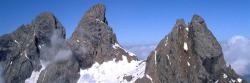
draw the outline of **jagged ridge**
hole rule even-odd
[[[89,9],[82,18],[72,36],[69,40],[65,40],[65,30],[63,27],[53,14],[46,12],[38,15],[32,23],[27,25],[23,25],[14,32],[0,37],[0,63],[3,67],[5,71],[3,75],[6,83],[35,83],[33,82],[42,83],[60,83],[93,82],[117,82],[158,83],[212,83],[216,82],[220,83],[237,82],[244,82],[230,67],[226,66],[221,48],[216,39],[208,29],[204,20],[204,19],[197,15],[194,15],[190,24],[186,25],[183,19],[179,19],[171,32],[162,40],[154,51],[152,51],[146,62],[142,61],[138,61],[135,55],[127,51],[120,46],[112,29],[108,24],[105,15],[105,6],[101,4],[98,4]],[[95,78],[95,80],[89,80],[85,79],[85,75],[94,75],[89,77]],[[109,75],[112,79],[108,79]],[[108,74],[102,74],[104,73],[110,73]]]
[[[227,67],[224,58],[220,44],[218,42],[211,32],[209,31],[203,18],[197,15],[194,15],[191,22],[187,26],[183,19],[178,19],[174,27],[170,33],[163,39],[161,41],[154,51],[150,55],[147,59],[147,63],[144,77],[135,81],[138,83],[195,83],[225,83],[234,82],[238,83],[245,82],[229,67]]]

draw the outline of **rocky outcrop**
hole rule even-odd
[[[32,22],[33,23],[27,25],[23,25],[16,30],[15,32],[1,36],[0,39],[0,52],[1,58],[0,62],[3,69],[4,70],[3,75],[4,78],[6,83],[24,83],[26,79],[30,77],[33,70],[34,71],[38,71],[41,69],[40,58],[44,56],[40,56],[40,49],[44,46],[49,46],[51,43],[50,38],[52,35],[54,31],[59,32],[60,32],[60,36],[61,38],[65,38],[65,32],[63,27],[51,13],[46,12],[41,14]]]
[[[70,45],[72,49],[74,54],[77,58],[80,63],[81,68],[87,68],[91,66],[94,62],[102,63],[106,61],[109,61],[115,58],[118,62],[118,60],[122,60],[122,55],[126,56],[130,62],[132,60],[137,60],[137,59],[134,54],[128,52],[120,46],[118,42],[117,41],[115,34],[113,32],[111,27],[109,26],[105,16],[105,6],[101,4],[97,4],[85,13],[73,34],[70,40]]]
[[[42,83],[76,83],[79,78],[79,73],[80,67],[83,69],[90,67],[96,62],[102,64],[103,62],[115,60],[118,61],[123,59],[124,55],[129,62],[132,60],[137,60],[136,56],[122,48],[117,41],[116,37],[112,30],[108,25],[105,15],[105,7],[101,4],[97,4],[86,12],[72,36],[69,40],[65,40],[65,30],[58,20],[56,19],[54,15],[48,12],[44,12],[39,15],[33,20],[31,24],[20,26],[15,32],[1,36],[0,39],[0,62],[2,67],[4,71],[3,75],[6,83],[35,83],[33,82]]]
[[[187,26],[183,19],[178,19],[171,33],[166,36],[162,39],[157,47],[150,55],[147,59],[147,63],[144,77],[135,81],[138,83],[239,83],[244,82],[231,68],[226,65],[220,44],[218,42],[211,32],[209,31],[203,18],[197,15],[194,15],[191,22]]]

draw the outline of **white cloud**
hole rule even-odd
[[[250,74],[249,70],[250,68],[250,40],[248,38],[241,36],[234,36],[225,43],[222,43],[222,45],[224,56],[226,60],[227,63],[231,65],[231,66],[237,73],[241,75]]]
[[[61,36],[59,32],[58,31],[54,31],[51,37],[51,45],[49,46],[42,44],[43,45],[38,45],[40,52],[40,60],[42,68],[39,70],[38,71],[34,70],[33,71],[30,77],[25,80],[25,83],[36,83],[42,71],[46,69],[47,65],[60,61],[66,60],[70,58],[72,55],[72,51],[65,45],[67,45],[67,41],[61,37],[59,36]],[[2,83],[1,81],[0,83]]]

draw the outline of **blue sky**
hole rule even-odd
[[[92,6],[97,3],[101,3],[105,4],[107,9],[106,14],[109,24],[113,29],[116,34],[118,39],[120,43],[125,44],[141,44],[158,43],[164,36],[170,32],[175,23],[176,19],[183,18],[187,24],[191,19],[193,14],[198,14],[204,18],[210,30],[212,31],[219,41],[229,40],[228,39],[235,35],[240,35],[244,36],[248,38],[250,37],[250,0],[164,0],[160,1],[132,0],[91,0],[29,0],[0,0],[0,35],[12,32],[18,27],[23,24],[27,24],[31,22],[38,14],[42,12],[47,11],[53,12],[66,29],[67,33],[67,37],[70,37],[84,13]]]

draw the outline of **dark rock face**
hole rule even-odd
[[[31,32],[33,32],[30,26],[29,25],[27,26],[21,26],[17,31],[12,33],[13,34],[8,34],[4,36],[2,36],[0,40],[1,44],[0,43],[1,51],[0,49],[1,57],[1,64],[4,70],[4,78],[6,82],[7,83],[15,83],[19,82],[23,83],[26,78],[28,78],[32,71],[32,70],[37,69],[38,69],[39,65],[38,56],[39,58],[38,51],[38,50],[36,46],[35,38]]]
[[[30,82],[45,83],[76,83],[79,77],[79,73],[80,67],[84,68],[88,68],[95,62],[102,63],[102,62],[111,60],[115,58],[117,61],[122,59],[122,55],[128,57],[128,61],[137,60],[136,56],[128,52],[121,47],[118,43],[115,35],[112,30],[108,25],[105,15],[105,7],[101,4],[97,4],[85,13],[76,30],[69,41],[65,40],[65,30],[58,20],[56,19],[54,15],[48,12],[43,13],[39,15],[33,20],[31,24],[23,25],[14,32],[9,34],[4,35],[0,37],[0,63],[4,71],[3,75],[6,83],[25,83],[28,78],[32,77],[33,72],[39,72],[37,79]]]
[[[159,44],[157,47],[150,55],[147,59],[147,63],[144,77],[135,81],[138,83],[152,83],[150,82],[157,83],[224,83],[235,82],[237,83],[241,81],[239,77],[231,68],[226,66],[220,44],[218,43],[216,39],[208,29],[203,18],[197,15],[194,15],[190,24],[188,25],[185,24],[184,20],[181,19],[177,20],[176,24],[173,29],[171,33],[166,36]]]
[[[39,76],[39,80],[38,78],[37,83],[76,83],[79,77],[79,74],[78,74],[80,67],[79,69],[79,64],[75,61],[77,60],[72,59],[68,59],[68,60],[59,61],[55,63],[53,63],[47,66],[45,70],[43,70]]]
[[[138,59],[133,55],[129,55],[129,53],[119,46],[119,43],[118,43],[115,35],[112,30],[108,25],[105,15],[105,6],[101,4],[97,4],[85,13],[85,14],[81,20],[76,30],[73,34],[70,40],[71,47],[75,56],[76,56],[79,62],[81,67],[84,68],[90,67],[94,62],[102,63],[102,62],[111,60],[116,57],[116,60],[121,60],[123,55],[127,57],[128,57],[129,61]]]
[[[49,46],[51,42],[50,43],[50,38],[54,31],[56,32],[60,32],[60,37],[65,38],[65,32],[63,27],[51,13],[46,12],[41,14],[30,24],[28,25],[23,25],[20,27],[14,32],[13,33],[4,35],[0,37],[0,55],[1,59],[0,61],[2,68],[3,66],[4,71],[3,75],[6,83],[24,83],[25,79],[29,78],[32,72],[33,71],[37,71],[41,69],[41,66],[39,58],[43,56],[40,56],[40,50],[41,46]]]

